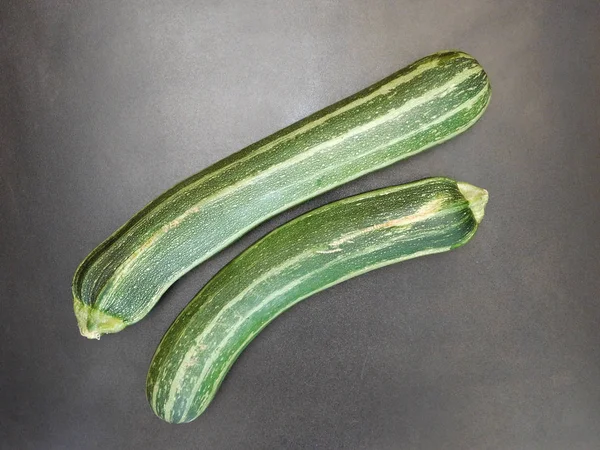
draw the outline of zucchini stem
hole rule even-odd
[[[122,330],[126,325],[122,319],[112,316],[97,309],[90,305],[81,302],[78,298],[74,298],[74,310],[81,335],[90,339],[100,339],[101,335],[111,333],[115,333]]]
[[[467,183],[461,182],[457,182],[458,188],[468,202],[471,210],[477,223],[479,224],[484,216],[485,208],[489,198],[488,191],[482,188],[477,187]]]

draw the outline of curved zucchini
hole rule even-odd
[[[160,418],[173,423],[189,422],[199,416],[211,401],[228,371],[241,352],[264,327],[280,314],[304,298],[350,278],[377,268],[414,257],[446,251],[462,245],[473,236],[483,216],[488,196],[485,190],[446,178],[432,178],[405,185],[386,188],[341,200],[311,211],[274,230],[238,256],[213,277],[180,314],[164,336],[152,360],[147,379],[147,396],[154,411]]]
[[[192,268],[233,242],[252,228],[281,211],[358,177],[420,152],[469,128],[484,112],[490,97],[490,85],[482,67],[469,55],[459,52],[444,52],[427,57],[358,93],[238,152],[180,183],[152,202],[92,252],[77,269],[73,282],[74,307],[81,333],[90,338],[98,338],[103,334],[116,332],[140,320],[148,313],[171,284]]]

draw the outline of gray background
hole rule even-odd
[[[204,448],[209,449],[343,448],[356,449],[600,449],[600,155],[600,5],[599,1],[496,0],[255,1],[113,1],[3,0],[0,7],[0,294],[1,308],[0,447],[8,449]],[[472,130],[442,146],[349,184],[272,219],[179,281],[144,322],[97,342],[79,337],[72,309],[70,283],[75,268],[90,250],[150,200],[176,182],[252,142],[387,75],[424,55],[447,48],[460,48],[477,56],[492,80],[494,93],[488,112]],[[381,269],[316,295],[281,316],[250,345],[232,369],[213,404],[198,421],[177,427],[159,421],[146,403],[144,385],[148,363],[163,333],[187,301],[220,267],[270,229],[315,206],[348,195],[433,175],[448,175],[489,189],[491,200],[477,238],[462,249]]]

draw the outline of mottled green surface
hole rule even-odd
[[[244,348],[270,321],[299,301],[334,284],[382,266],[418,256],[446,251],[464,244],[473,236],[482,217],[488,196],[485,190],[444,178],[433,178],[379,190],[337,201],[307,213],[276,229],[235,258],[212,279],[187,306],[167,332],[157,350],[148,373],[147,393],[151,406],[159,417],[174,423],[191,421],[201,414],[213,398],[226,373]]]
[[[444,141],[470,127],[484,112],[490,97],[490,87],[486,74],[473,58],[461,52],[445,52],[426,57],[372,86],[236,153],[177,185],[150,204],[91,253],[79,267],[73,280],[73,294],[81,332],[89,338],[116,331],[143,318],[152,308],[169,286],[189,270],[223,248],[266,219],[292,206],[374,170],[386,166]]]

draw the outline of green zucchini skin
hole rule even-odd
[[[432,178],[408,184],[381,189],[331,203],[307,213],[277,228],[243,252],[213,277],[185,308],[167,331],[156,351],[150,366],[147,379],[147,397],[154,412],[167,422],[176,423],[188,422],[198,417],[212,400],[229,369],[242,351],[261,330],[280,314],[304,298],[350,278],[377,268],[414,257],[446,251],[461,246],[473,236],[483,216],[488,197],[486,190],[446,178]]]
[[[270,136],[234,154],[180,183],[152,202],[88,255],[76,271],[72,285],[75,312],[82,335],[97,339],[103,334],[116,332],[142,319],[152,308],[171,284],[192,268],[216,253],[265,220],[290,207],[363,175],[425,150],[466,130],[483,114],[491,95],[490,84],[482,67],[470,56],[461,52],[443,52],[426,57],[368,88]]]

